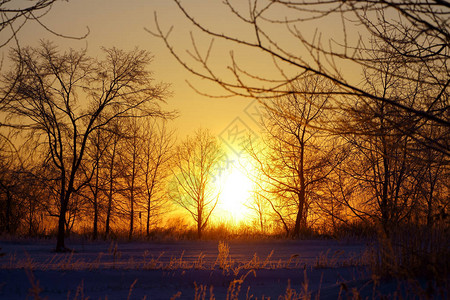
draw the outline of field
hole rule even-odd
[[[0,242],[0,251],[4,254],[0,259],[0,299],[87,299],[210,299],[212,295],[217,299],[280,299],[307,299],[311,298],[332,299],[360,296],[370,298],[408,292],[409,287],[406,283],[395,280],[378,280],[371,274],[370,263],[373,247],[366,242],[356,241],[316,240],[275,240],[253,241],[189,241],[157,242],[137,241],[131,242],[69,241],[68,245],[75,251],[68,253],[52,253],[55,242],[51,240],[14,240]]]

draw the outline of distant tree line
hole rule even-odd
[[[448,157],[441,151],[431,148],[403,132],[417,126],[411,112],[392,107],[382,102],[360,103],[353,109],[341,114],[334,111],[335,101],[331,95],[332,82],[327,84],[320,77],[314,76],[295,83],[292,88],[297,91],[264,104],[261,122],[264,128],[262,138],[257,142],[249,143],[248,151],[259,171],[254,179],[258,187],[253,207],[258,211],[265,205],[265,212],[271,216],[269,220],[276,220],[287,235],[297,237],[312,228],[332,233],[361,222],[368,228],[378,227],[387,234],[399,226],[411,224],[430,227],[449,223],[447,216],[449,204],[449,172]],[[439,139],[448,134],[448,128],[434,124],[428,127],[429,135]],[[416,101],[421,96],[417,90],[405,95],[405,101]],[[381,85],[382,93],[399,92],[397,84],[388,88]],[[311,92],[320,89],[326,93],[319,95]],[[333,124],[331,128],[323,129],[322,124]],[[263,222],[264,215],[259,213],[259,223]],[[395,118],[395,126],[390,122]],[[426,130],[423,124],[420,129]]]
[[[0,229],[2,233],[27,235],[58,234],[58,250],[65,250],[64,238],[73,231],[86,233],[94,239],[114,235],[114,231],[126,232],[130,240],[136,235],[136,230],[149,237],[152,231],[174,208],[173,203],[184,209],[196,225],[197,236],[201,238],[218,203],[220,188],[212,181],[225,154],[220,142],[207,130],[197,130],[194,135],[178,143],[167,124],[176,114],[161,109],[159,103],[164,101],[168,87],[163,84],[155,84],[146,68],[151,59],[147,52],[138,50],[127,52],[112,48],[104,50],[105,60],[92,59],[83,51],[60,52],[52,43],[44,42],[40,47],[12,50],[11,57],[16,65],[2,79],[3,130],[1,138]],[[256,184],[254,198],[247,204],[255,211],[246,224],[255,222],[262,233],[282,231],[289,236],[298,237],[310,229],[333,232],[344,226],[361,223],[371,226],[379,225],[387,233],[398,224],[418,224],[432,227],[445,216],[449,204],[448,189],[448,158],[445,153],[404,133],[416,127],[414,112],[376,101],[370,102],[352,99],[356,105],[342,113],[335,108],[343,101],[335,96],[335,83],[316,75],[302,77],[288,86],[290,92],[262,103],[261,123],[263,130],[258,143],[250,140],[245,150],[258,170],[252,178]],[[384,73],[383,60],[377,72],[366,72],[367,84],[382,93],[406,103],[420,101],[427,97],[418,89],[402,89],[403,80],[393,79]],[[442,140],[448,131],[445,125],[420,124],[421,130],[428,130],[431,137]],[[399,71],[407,64],[391,62]]]
[[[256,99],[263,108],[261,118],[261,140],[249,142],[245,150],[258,170],[252,177],[257,187],[252,202],[248,204],[254,211],[253,221],[264,234],[268,228],[295,238],[310,229],[332,232],[358,224],[380,229],[387,236],[403,225],[431,229],[449,225],[448,212],[450,201],[450,119],[449,92],[450,72],[448,66],[450,43],[449,25],[450,5],[445,1],[310,1],[308,6],[301,1],[250,1],[245,11],[228,1],[224,2],[234,16],[251,28],[252,35],[245,39],[217,31],[200,23],[182,1],[175,0],[181,11],[200,32],[231,44],[258,50],[274,63],[278,73],[266,78],[248,71],[231,57],[231,77],[219,76],[215,65],[208,64],[214,48],[202,55],[194,42],[193,61],[179,55],[168,34],[157,24],[155,35],[161,38],[180,62],[194,74],[219,84],[227,93]],[[218,201],[219,192],[212,179],[224,154],[219,141],[207,130],[199,130],[179,143],[166,123],[176,115],[161,108],[168,95],[167,85],[156,82],[148,68],[152,59],[148,51],[136,50],[126,52],[115,48],[103,50],[103,57],[92,58],[83,50],[61,51],[51,43],[43,42],[38,48],[22,47],[10,51],[11,69],[3,72],[1,80],[0,193],[0,233],[34,235],[49,233],[57,235],[57,251],[65,251],[64,238],[73,231],[88,232],[92,238],[107,237],[119,230],[126,231],[129,240],[135,237],[137,227],[148,236],[177,203],[192,218],[199,239],[207,227]],[[308,38],[300,28],[309,21],[319,21],[335,14],[341,19],[343,28],[342,41],[332,40],[325,46],[318,37]],[[266,28],[282,24],[303,49],[303,54],[282,48],[283,42]],[[352,63],[360,73],[357,81],[340,68],[340,63]],[[347,31],[354,23],[365,35],[350,35]]]
[[[255,179],[259,186],[253,207],[263,229],[263,211],[270,213],[288,235],[298,236],[302,230],[322,223],[324,227],[337,227],[356,222],[379,226],[385,234],[404,224],[434,226],[436,221],[447,216],[449,207],[450,107],[449,103],[450,5],[447,1],[342,1],[285,1],[281,0],[265,1],[248,0],[244,3],[223,1],[221,11],[210,10],[210,14],[227,14],[227,21],[236,25],[226,28],[203,20],[187,1],[173,0],[191,26],[192,45],[175,44],[177,26],[164,29],[165,21],[155,16],[156,27],[149,32],[163,41],[176,59],[191,73],[222,88],[224,97],[238,96],[257,99],[265,109],[261,121],[264,131],[260,145],[251,143],[248,150],[261,172]],[[253,54],[268,71],[262,73],[246,60]],[[220,49],[231,50],[227,61]],[[200,47],[200,42],[210,41],[210,46],[204,49]],[[193,51],[184,52],[189,46]],[[221,55],[220,61],[213,59]]]
[[[167,159],[170,135],[165,126],[149,118],[168,119],[173,114],[161,110],[159,102],[164,101],[167,88],[165,84],[154,83],[148,68],[151,58],[147,51],[137,50],[126,52],[113,48],[104,50],[104,59],[90,58],[85,51],[70,50],[63,52],[49,42],[43,42],[38,48],[20,48],[11,52],[11,59],[14,65],[2,78],[2,127],[16,135],[14,141],[22,142],[22,151],[12,151],[12,139],[4,136],[3,140],[5,177],[2,181],[6,197],[2,229],[13,233],[20,223],[23,207],[21,201],[29,199],[29,234],[41,216],[32,214],[44,211],[58,220],[58,237],[57,250],[65,250],[64,237],[86,213],[93,214],[93,235],[97,238],[99,219],[105,218],[106,234],[108,234],[112,216],[122,215],[128,216],[130,227],[129,234],[132,238],[135,206],[146,195],[147,211],[157,215],[161,205],[157,196],[160,178],[166,176],[164,170]],[[114,202],[113,193],[119,193],[128,200],[128,205]],[[24,197],[23,193],[33,193]]]

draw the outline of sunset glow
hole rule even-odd
[[[6,0],[0,1],[0,205],[0,299],[116,298],[121,299],[304,299],[366,298],[371,299],[450,299],[450,126],[450,0],[350,0],[65,0]]]
[[[250,166],[247,164],[246,168],[239,165],[233,164],[228,169],[223,176],[223,180],[221,180],[221,193],[218,206],[218,215],[220,219],[237,224],[245,221],[251,213],[251,211],[248,207],[248,204],[251,200],[254,185],[252,181],[249,177]]]

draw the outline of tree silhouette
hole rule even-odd
[[[57,36],[74,39],[84,39],[89,33],[89,28],[86,34],[75,37],[68,36],[57,32],[46,26],[41,20],[41,18],[48,14],[51,10],[53,5],[58,0],[42,0],[20,1],[0,1],[0,14],[1,18],[0,23],[0,32],[6,36],[7,36],[0,44],[0,48],[8,44],[10,41],[15,39],[18,44],[18,34],[27,22],[35,22],[47,31]]]
[[[280,0],[266,1],[248,0],[247,5],[225,0],[220,11],[209,10],[210,14],[227,14],[228,23],[239,24],[232,28],[222,28],[216,23],[203,22],[186,1],[174,0],[182,13],[193,26],[191,51],[183,52],[179,50],[180,46],[173,41],[174,32],[177,28],[163,29],[156,15],[156,28],[151,33],[163,40],[169,50],[184,67],[197,76],[219,85],[224,89],[223,97],[237,95],[265,100],[289,93],[288,86],[306,74],[315,74],[333,82],[336,88],[332,93],[342,95],[342,102],[337,108],[350,108],[356,104],[349,100],[359,98],[383,103],[411,113],[417,123],[430,123],[445,127],[448,133],[450,127],[449,96],[450,70],[448,66],[450,51],[450,4],[446,1],[418,1],[412,0],[378,1],[334,0],[288,1]],[[372,56],[376,44],[383,44],[385,48],[376,51],[387,54],[392,59],[404,61],[409,69],[407,73],[401,74],[388,70],[390,76],[397,77],[414,84],[419,83],[430,92],[427,98],[412,105],[406,105],[387,95],[378,94],[368,88],[357,74],[362,74],[364,69],[376,70],[379,57]],[[424,132],[417,130],[404,133],[450,156],[450,145],[444,140],[429,139]],[[260,64],[273,67],[267,72],[253,72],[247,60],[239,61],[239,52],[246,50],[245,56],[257,55]],[[231,50],[229,60],[221,56],[221,64],[214,60],[214,40],[219,40],[221,47]],[[205,36],[211,40],[210,46],[203,52],[200,41],[204,42]],[[331,28],[336,29],[329,33]]]
[[[172,160],[174,143],[174,132],[168,129],[166,122],[158,123],[153,120],[147,119],[143,125],[143,155],[140,167],[143,174],[143,205],[146,211],[146,232],[147,238],[150,234],[150,227],[163,213],[168,211],[170,206],[169,199],[165,194],[167,190],[167,182],[171,172],[170,168],[172,164]]]
[[[209,131],[200,129],[196,131],[194,137],[187,137],[177,148],[175,154],[175,166],[173,170],[173,180],[169,187],[169,195],[173,201],[189,212],[196,224],[198,238],[201,238],[203,230],[207,225],[210,217],[216,206],[219,198],[218,187],[214,185],[214,174],[223,155],[221,148],[217,140]]]
[[[58,232],[56,250],[64,251],[65,224],[71,197],[84,183],[79,181],[79,170],[84,157],[88,140],[91,135],[108,124],[115,118],[132,117],[131,110],[139,110],[142,115],[165,115],[159,108],[158,102],[162,100],[165,94],[165,85],[153,83],[151,75],[147,68],[151,58],[148,52],[140,50],[125,52],[115,48],[103,50],[105,58],[101,60],[91,58],[83,51],[70,50],[63,53],[50,43],[44,41],[40,47],[13,50],[11,56],[14,63],[13,69],[5,75],[5,87],[2,91],[2,96],[6,118],[2,121],[3,125],[23,130],[30,130],[40,137],[46,151],[46,160],[50,161],[59,174],[55,180],[59,186],[58,194],[59,200]]]
[[[298,237],[301,230],[306,228],[308,215],[311,206],[319,197],[317,192],[334,168],[340,161],[329,133],[319,130],[321,124],[328,121],[327,110],[332,102],[332,85],[326,83],[318,76],[304,78],[291,86],[292,93],[276,99],[266,104],[261,122],[266,134],[263,138],[263,144],[258,146],[251,145],[248,150],[263,176],[259,176],[255,181],[261,188],[260,196],[266,199],[284,226],[287,234]],[[319,96],[319,91],[323,93]]]

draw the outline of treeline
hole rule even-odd
[[[66,214],[65,230],[67,235],[74,230],[88,235],[95,239],[101,234],[105,238],[115,230],[126,232],[131,240],[137,226],[148,234],[150,229],[161,220],[160,216],[171,209],[165,194],[166,184],[165,180],[170,173],[169,159],[173,152],[172,146],[174,142],[173,132],[167,129],[166,121],[160,121],[148,118],[132,119],[128,118],[114,121],[101,130],[96,131],[88,140],[85,154],[74,184],[77,188],[71,196]],[[41,161],[45,156],[44,147],[37,149],[34,140],[32,149],[26,148],[30,153],[13,148],[7,139],[3,138],[2,148],[1,205],[1,217],[0,228],[3,233],[33,236],[43,236],[56,234],[57,222],[59,215],[60,180],[57,170],[48,162]]]
[[[450,187],[448,157],[446,153],[407,134],[418,129],[433,141],[449,141],[449,128],[428,122],[418,122],[413,113],[381,102],[337,97],[333,96],[334,84],[317,76],[305,76],[292,85],[289,93],[270,101],[261,102],[263,134],[259,141],[249,143],[248,151],[259,171],[254,180],[258,187],[252,207],[258,217],[261,230],[275,220],[288,236],[298,236],[311,227],[329,233],[340,231],[354,227],[365,228],[373,233],[379,230],[387,234],[403,226],[424,226],[431,228],[436,225],[448,227],[449,191]],[[376,93],[395,94],[398,101],[406,106],[413,102],[428,101],[427,92],[422,93],[421,89],[400,89],[401,80],[395,80],[385,85],[374,81],[380,77],[388,78],[388,74],[375,73],[366,80],[377,89]],[[349,110],[337,110],[343,100],[357,103]]]
[[[146,68],[149,62],[148,52],[136,50],[128,53],[115,49],[105,50],[106,60],[96,61],[82,51],[60,52],[52,43],[43,43],[39,48],[27,48],[11,53],[16,67],[3,76],[3,110],[5,126],[1,141],[0,214],[0,229],[2,233],[33,236],[58,234],[59,222],[63,221],[63,237],[75,231],[94,238],[116,236],[117,231],[131,239],[138,233],[148,237],[155,228],[160,228],[168,215],[177,207],[183,208],[196,225],[197,237],[201,237],[218,203],[221,189],[214,180],[226,157],[223,145],[207,130],[197,130],[193,136],[178,143],[168,123],[176,114],[162,110],[158,104],[166,95],[166,85],[154,84]],[[416,129],[433,141],[445,142],[449,134],[448,127],[430,122],[417,122],[413,112],[378,101],[365,101],[335,95],[335,84],[318,76],[306,75],[292,83],[284,95],[265,101],[259,101],[261,133],[259,140],[245,142],[244,155],[258,171],[247,173],[255,183],[254,197],[246,204],[254,211],[245,224],[264,234],[283,232],[286,236],[297,237],[311,230],[333,234],[357,226],[374,231],[380,229],[386,234],[402,225],[427,226],[448,225],[449,185],[448,157],[445,152],[408,134]],[[429,101],[426,88],[402,89],[403,81],[394,78],[389,82],[378,82],[377,78],[389,78],[389,74],[375,72],[367,76],[367,83],[375,89],[375,93],[394,94],[402,105]],[[343,101],[357,103],[350,109],[337,109]],[[391,62],[399,71],[408,65]]]
[[[219,33],[207,24],[192,22],[198,31],[221,40],[232,49],[258,50],[275,71],[258,74],[248,69],[245,60],[240,67],[233,53],[224,76],[220,64],[211,64],[207,59],[215,53],[212,45],[204,56],[198,51],[185,57],[172,44],[171,36],[156,23],[155,36],[160,38],[183,65],[196,75],[214,82],[225,91],[226,96],[238,96],[256,99],[262,107],[260,140],[249,140],[244,150],[258,171],[251,175],[257,187],[251,205],[259,231],[279,230],[288,236],[297,237],[310,228],[333,232],[356,224],[377,230],[388,236],[403,226],[432,229],[444,225],[448,233],[450,196],[449,45],[449,5],[443,2],[385,1],[378,3],[371,1],[310,1],[310,9],[299,2],[272,1],[264,5],[250,0],[250,14],[229,2],[222,3],[249,31],[248,35],[236,37],[233,32]],[[57,236],[57,250],[65,250],[64,237],[71,231],[90,232],[93,238],[110,235],[117,225],[131,240],[139,227],[147,236],[176,203],[194,220],[198,237],[202,236],[218,203],[219,195],[213,179],[224,155],[220,142],[206,130],[200,130],[185,140],[177,143],[167,124],[176,114],[160,108],[168,95],[167,85],[156,82],[149,69],[152,58],[147,51],[137,50],[126,52],[115,48],[104,49],[99,58],[90,57],[84,50],[61,51],[51,43],[43,42],[38,48],[17,47],[9,56],[11,67],[3,72],[1,80],[1,120],[0,229],[1,233],[33,235],[54,232]],[[329,39],[329,45],[301,32],[309,20],[313,25],[335,14],[342,23],[343,34]],[[195,13],[175,1],[189,21],[196,20]],[[286,35],[276,34],[271,29],[281,24],[287,28]],[[12,15],[9,23],[24,15]],[[286,37],[291,37],[294,43],[286,43]],[[357,29],[353,35],[347,28]],[[197,50],[194,34],[193,47]]]
[[[191,4],[174,1],[192,27],[192,43],[180,45],[172,36],[185,33],[185,28],[175,26],[169,30],[155,17],[156,26],[152,33],[163,41],[174,57],[194,75],[216,84],[223,97],[239,96],[258,100],[263,107],[262,126],[264,130],[260,143],[250,143],[247,150],[260,170],[255,181],[259,188],[254,206],[262,230],[265,225],[264,215],[271,214],[269,220],[276,220],[288,235],[298,236],[302,230],[313,226],[336,230],[354,223],[367,224],[387,237],[403,226],[411,226],[416,229],[429,228],[442,224],[447,228],[441,235],[448,235],[450,131],[450,80],[449,57],[450,49],[449,4],[445,1],[341,1],[261,1],[249,0],[246,7],[226,0],[221,7],[210,8],[209,14],[224,18],[237,26],[224,28],[216,23],[205,22]],[[219,41],[203,52],[197,46],[206,38]],[[185,53],[191,47],[197,51]],[[247,61],[252,56],[257,63]],[[211,59],[220,58],[215,64]]]
[[[2,175],[1,228],[2,232],[14,233],[18,231],[32,235],[36,233],[54,231],[57,223],[57,250],[65,250],[64,237],[76,226],[92,226],[93,236],[97,237],[101,223],[107,236],[114,221],[129,219],[129,238],[133,236],[137,208],[147,210],[149,228],[151,216],[159,216],[164,200],[158,197],[161,192],[161,179],[167,176],[166,164],[172,137],[163,121],[174,117],[175,113],[162,110],[160,106],[167,94],[167,84],[155,83],[148,68],[152,58],[148,52],[138,49],[128,52],[113,48],[103,50],[103,57],[95,58],[88,56],[85,50],[77,51],[71,49],[64,52],[49,42],[42,42],[39,47],[19,48],[11,51],[10,58],[13,67],[2,76]]]

